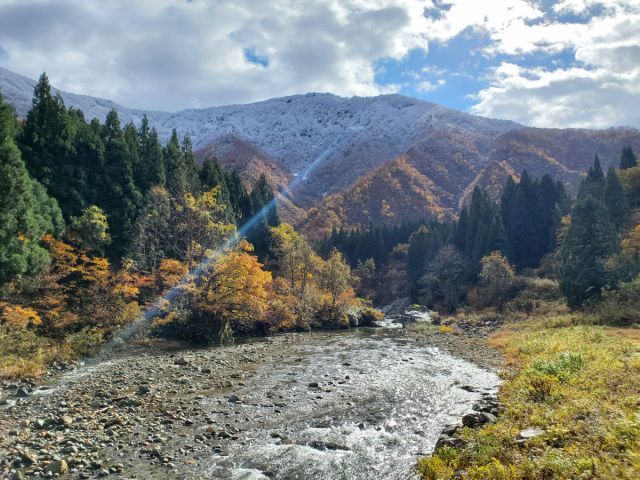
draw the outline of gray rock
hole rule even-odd
[[[471,413],[465,414],[462,418],[462,424],[466,427],[472,428],[479,424],[480,422],[479,418],[479,414],[474,412],[475,413]]]
[[[537,436],[541,435],[545,432],[539,428],[535,427],[531,427],[523,430],[519,432],[518,437],[519,440],[523,440],[526,441]]]
[[[480,415],[480,422],[484,424],[489,423],[494,423],[497,421],[497,417],[494,415],[490,413],[486,412],[481,412]]]
[[[22,398],[29,397],[32,393],[32,389],[28,385],[24,385],[20,387],[19,387],[17,391],[16,392],[16,396]]]
[[[435,448],[435,452],[436,451],[444,447],[457,448],[461,447],[465,443],[462,439],[444,434],[438,438]]]
[[[60,460],[49,463],[45,468],[44,471],[49,472],[53,474],[64,474],[68,472],[69,468],[67,462],[64,460]]]

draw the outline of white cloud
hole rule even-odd
[[[640,102],[640,2],[635,0],[630,2],[600,2],[571,0],[557,6],[559,11],[582,12],[600,3],[603,12],[582,23],[535,25],[524,28],[518,41],[513,31],[500,32],[500,45],[517,45],[513,47],[498,48],[504,53],[568,50],[574,54],[574,66],[553,69],[551,65],[540,67],[523,67],[511,62],[502,62],[493,72],[491,85],[477,93],[478,102],[471,110],[475,113],[488,116],[511,119],[535,126],[578,127],[606,127],[614,125],[640,126],[640,112],[637,107]]]
[[[417,83],[415,87],[417,91],[422,92],[430,92],[434,91],[440,87],[446,84],[446,79],[439,79],[438,81],[432,82],[428,80],[422,80]]]
[[[125,0],[102,1],[98,0],[20,1],[0,0],[0,44],[8,54],[0,58],[2,66],[32,77],[46,70],[54,84],[62,89],[110,98],[130,106],[171,109],[243,102],[308,91],[329,91],[343,95],[372,95],[392,91],[399,87],[378,85],[375,80],[375,61],[385,58],[402,59],[412,48],[427,51],[427,21],[422,12],[427,3],[420,0],[238,0],[229,3],[212,0],[175,1],[171,0],[129,2]],[[247,48],[268,60],[267,68],[250,62],[244,56]]]

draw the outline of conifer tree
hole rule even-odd
[[[233,171],[225,171],[225,178],[230,198],[229,197],[230,203],[233,209],[238,226],[240,226],[247,222],[253,215],[251,199],[244,185],[240,176],[234,169]]]
[[[120,126],[120,122],[116,111],[112,110],[107,116],[103,129],[103,140],[105,147],[105,160],[106,194],[102,202],[107,215],[112,234],[113,241],[109,247],[111,256],[118,258],[124,253],[133,235],[135,218],[140,207],[142,198],[134,183],[131,160],[123,131]]]
[[[605,180],[605,176],[600,164],[599,156],[596,154],[593,166],[589,168],[587,174],[580,187],[578,197],[583,197],[590,195],[598,200],[604,200]]]
[[[187,185],[189,192],[196,194],[201,191],[201,187],[199,173],[200,168],[196,162],[192,149],[192,143],[189,136],[185,135],[182,146],[182,150],[185,164]]]
[[[219,196],[220,202],[228,206],[227,211],[225,216],[227,221],[234,223],[238,223],[235,217],[235,212],[231,204],[229,188],[228,188],[224,170],[220,165],[217,159],[213,156],[207,156],[204,160],[199,172],[199,180],[203,191],[208,191],[215,187],[219,187],[220,191]]]
[[[251,227],[247,233],[247,238],[254,246],[255,252],[259,259],[265,259],[271,242],[270,235],[270,227],[275,227],[280,224],[274,194],[264,175],[261,175],[254,185],[250,195],[251,202],[255,225]]]
[[[186,167],[184,156],[176,130],[174,129],[170,138],[164,149],[164,158],[166,173],[166,183],[168,191],[176,198],[181,198],[185,193],[189,192],[189,174]]]
[[[81,112],[75,111],[69,114],[60,95],[53,96],[47,76],[43,72],[34,90],[32,109],[28,112],[23,131],[19,138],[19,143],[24,161],[32,177],[44,185],[50,195],[57,199],[66,218],[78,213],[86,206],[82,183],[86,175],[74,152],[74,131],[84,120]]]
[[[620,162],[620,170],[624,170],[638,166],[637,165],[637,158],[630,145],[623,147]]]
[[[452,237],[452,243],[460,252],[464,252],[466,248],[466,234],[468,226],[468,210],[466,206],[464,206],[459,216],[454,233]]]
[[[499,210],[496,204],[492,201],[484,190],[476,186],[473,192],[468,217],[464,256],[465,262],[465,270],[470,280],[475,280],[480,270],[480,260],[486,255],[494,251],[505,251],[507,242],[505,230]]]
[[[26,274],[35,274],[45,268],[49,261],[48,252],[39,244],[45,232],[60,234],[63,228],[62,216],[56,202],[47,195],[44,187],[30,177],[14,140],[16,129],[16,122],[13,110],[0,96],[0,285]]]
[[[140,181],[141,187],[146,193],[152,186],[165,186],[166,182],[166,177],[165,166],[162,147],[160,143],[156,129],[152,128],[148,134],[142,137],[142,152],[141,156],[144,167],[142,171],[142,177]]]
[[[603,202],[588,195],[577,200],[571,214],[571,223],[561,246],[561,270],[560,287],[567,300],[568,305],[572,307],[578,307],[588,300],[594,298],[599,298],[606,283],[606,273],[603,261],[614,252],[618,246],[613,226],[609,222],[607,212]]]
[[[626,225],[630,217],[630,209],[621,184],[615,170],[612,166],[607,172],[604,199],[605,205],[608,211],[609,219],[618,232]]]
[[[542,255],[541,235],[538,230],[540,225],[536,214],[539,210],[535,185],[530,179],[526,171],[523,171],[520,181],[516,189],[512,204],[507,216],[509,246],[508,251],[510,260],[518,269],[533,267],[537,265]]]

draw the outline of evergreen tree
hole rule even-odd
[[[207,156],[204,160],[201,168],[199,172],[199,180],[203,191],[208,191],[215,187],[219,187],[220,191],[219,196],[220,202],[228,206],[226,215],[225,216],[226,220],[232,223],[237,223],[234,210],[231,204],[229,188],[228,188],[224,169],[220,165],[217,159],[212,156]]]
[[[606,283],[606,274],[604,266],[604,260],[616,250],[617,244],[614,228],[608,220],[607,212],[603,203],[589,195],[577,199],[571,215],[571,223],[561,246],[561,268],[560,287],[567,300],[568,306],[577,307],[590,299],[599,298]]]
[[[612,166],[607,172],[604,199],[605,205],[607,208],[610,222],[614,225],[618,232],[628,223],[630,216],[630,209],[621,184],[615,170]]]
[[[39,243],[45,233],[60,234],[63,228],[62,216],[56,202],[47,195],[44,187],[30,177],[14,140],[16,129],[16,122],[13,110],[0,95],[0,285],[26,274],[35,274],[45,268],[49,261],[49,254]]]
[[[637,158],[633,151],[631,146],[628,145],[623,148],[620,161],[620,170],[624,170],[638,166],[637,165]]]
[[[137,132],[138,142],[138,149],[137,162],[133,167],[133,172],[135,183],[141,193],[145,193],[153,186],[165,186],[166,180],[165,169],[163,155],[163,150],[159,140],[157,132],[154,128],[150,128],[148,118],[144,114],[140,127]]]
[[[499,210],[496,204],[492,201],[484,190],[476,186],[473,192],[468,217],[464,256],[466,276],[471,280],[475,280],[480,270],[480,260],[486,255],[494,251],[505,251],[507,242],[505,230]]]
[[[185,164],[187,185],[189,192],[196,194],[201,191],[201,187],[199,173],[200,168],[196,162],[192,149],[192,144],[189,136],[185,135],[182,146],[182,150]]]
[[[460,252],[464,252],[466,248],[466,237],[468,226],[468,210],[466,206],[464,206],[459,216],[454,233],[452,237],[452,243]]]
[[[443,225],[432,223],[433,224],[420,226],[409,238],[409,246],[407,256],[407,270],[410,296],[414,299],[418,299],[420,292],[420,282],[427,269],[429,264],[438,252],[446,243],[449,233]]]
[[[518,269],[535,267],[542,256],[541,239],[538,231],[539,225],[537,214],[539,208],[535,188],[526,171],[523,171],[521,178],[516,190],[515,196],[507,217],[509,246],[508,251],[510,260]]]
[[[596,154],[593,166],[589,168],[587,174],[580,187],[578,195],[579,198],[584,197],[589,195],[598,200],[604,200],[605,180],[605,176],[600,164],[599,156]]]
[[[182,150],[176,130],[174,129],[170,139],[163,151],[166,173],[166,182],[167,188],[171,195],[177,198],[182,198],[184,194],[190,191],[189,186],[189,175]]]
[[[140,192],[136,188],[133,177],[131,159],[123,131],[120,126],[120,122],[116,111],[112,110],[107,116],[103,129],[103,140],[105,147],[105,166],[106,194],[101,203],[107,213],[113,241],[109,248],[112,257],[118,258],[124,253],[133,235],[135,219],[142,200]]]
[[[59,95],[53,96],[47,76],[43,72],[35,88],[32,108],[28,113],[19,143],[24,161],[32,177],[44,185],[50,195],[57,199],[66,218],[81,211],[87,204],[83,194],[83,182],[87,174],[78,163],[74,148],[74,132],[84,121],[81,111],[73,111],[71,115],[67,112],[62,99]]]
[[[280,223],[275,202],[275,196],[264,175],[261,175],[255,183],[251,192],[250,197],[255,224],[251,227],[247,233],[247,238],[254,246],[256,255],[261,259],[264,260],[268,252],[271,242],[270,231],[270,227],[278,226]]]
[[[94,119],[88,124],[83,121],[79,124],[74,140],[74,147],[78,165],[84,174],[83,202],[79,202],[71,212],[75,212],[85,204],[94,205],[101,201],[105,182],[104,145],[101,137],[102,131],[102,126],[98,119]]]
[[[225,178],[228,190],[229,190],[229,200],[235,214],[235,216],[238,226],[244,225],[253,215],[251,199],[245,187],[239,174],[235,171],[225,171]]]

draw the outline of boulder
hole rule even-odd
[[[44,472],[50,472],[55,475],[56,473],[61,475],[67,473],[69,468],[67,462],[64,460],[60,460],[49,463],[45,468]]]
[[[462,418],[462,424],[466,427],[473,428],[478,425],[480,424],[479,414],[474,412],[475,413],[471,413],[465,414]]]

